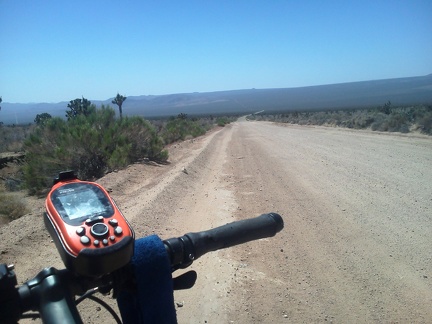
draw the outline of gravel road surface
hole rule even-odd
[[[304,127],[243,120],[214,131],[203,137],[170,146],[170,165],[135,164],[124,170],[107,175],[98,181],[111,190],[111,194],[135,229],[137,237],[155,233],[164,238],[179,236],[187,232],[198,231],[269,212],[278,212],[284,219],[286,228],[276,236],[208,254],[195,261],[191,268],[198,272],[198,279],[194,289],[174,292],[179,323],[307,323],[316,322],[353,323],[432,323],[432,138],[423,136],[387,134],[319,127]],[[62,264],[42,222],[43,200],[30,199],[33,213],[0,228],[0,262],[14,263],[20,283],[32,277],[44,266],[51,265],[61,268]],[[110,317],[89,301],[80,308],[86,323],[111,322]]]

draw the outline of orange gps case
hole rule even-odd
[[[67,268],[79,274],[87,276],[100,276],[107,274],[128,264],[133,254],[134,242],[134,233],[130,225],[117,207],[115,203],[106,190],[100,185],[93,182],[81,181],[75,178],[69,180],[56,182],[47,196],[45,203],[46,212],[44,215],[45,224],[57,247],[64,263]],[[98,216],[81,220],[75,221],[73,226],[64,220],[55,207],[52,201],[52,195],[55,190],[72,183],[87,184],[94,186],[101,190],[113,208],[114,213],[109,217]]]

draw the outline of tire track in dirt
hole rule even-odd
[[[232,128],[229,126],[198,140],[196,147],[189,145],[189,153],[176,161],[150,186],[144,181],[135,185],[126,185],[126,193],[136,193],[136,197],[125,201],[121,198],[121,208],[129,218],[138,236],[154,233],[163,238],[179,236],[189,232],[205,230],[231,222],[235,220],[234,215],[237,208],[232,192],[226,189],[230,182],[232,175],[224,173],[224,165],[227,158],[226,154],[227,148],[231,140]],[[219,251],[200,257],[188,270],[195,270],[198,274],[197,284],[191,290],[175,291],[175,301],[182,307],[177,307],[177,311],[179,323],[203,323],[226,322],[230,301],[231,284],[235,277],[234,270],[230,260],[225,257],[224,251]],[[137,176],[143,176],[136,170],[131,172]],[[130,180],[135,178],[130,173],[126,179]],[[106,185],[110,182],[109,177],[105,177]],[[185,271],[180,270],[173,275],[178,275]]]

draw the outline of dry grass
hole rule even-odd
[[[18,193],[6,192],[3,186],[0,186],[0,224],[3,224],[13,220],[19,218],[29,212],[28,211],[26,203]]]
[[[22,145],[24,141],[34,129],[34,125],[21,125],[17,126],[13,125],[0,125],[0,152],[17,152],[22,150]]]

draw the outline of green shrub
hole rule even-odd
[[[352,122],[352,127],[356,129],[362,129],[370,127],[371,125],[374,121],[374,117],[370,115],[365,111],[359,111],[354,114],[351,120]]]
[[[302,112],[296,111],[284,114],[264,115],[260,115],[256,120],[262,120],[282,122],[303,125],[328,125],[359,129],[369,128],[375,131],[385,131],[406,133],[413,129],[417,129],[426,134],[432,135],[432,106],[428,106],[422,105],[410,107],[394,107],[388,102],[382,106],[375,108],[335,110],[319,111],[306,111]]]
[[[378,108],[380,112],[386,114],[386,115],[390,115],[391,114],[393,110],[392,105],[390,101],[389,101],[382,106]]]
[[[387,131],[387,127],[386,118],[385,114],[381,113],[379,113],[375,115],[374,120],[371,125],[371,129],[374,131]]]
[[[423,117],[420,121],[420,123],[422,127],[422,132],[427,134],[432,135],[432,114],[428,114],[430,115]]]
[[[388,122],[388,131],[393,132],[400,132],[405,133],[409,132],[408,121],[407,115],[399,112],[391,112],[388,119],[387,124]]]
[[[166,144],[172,143],[181,140],[185,140],[188,135],[193,137],[197,137],[206,133],[206,129],[200,125],[197,120],[192,120],[178,117],[176,118],[171,117],[166,124],[161,132],[163,138]]]
[[[163,142],[152,125],[141,117],[127,117],[120,120],[115,120],[115,111],[109,107],[102,106],[102,108],[93,110],[89,115],[79,114],[66,121],[59,118],[51,118],[42,125],[36,128],[25,143],[26,157],[26,163],[24,167],[24,174],[26,185],[32,195],[51,185],[51,181],[60,171],[71,169],[76,171],[79,178],[84,179],[93,179],[101,177],[108,171],[124,167],[131,163],[144,158],[163,160],[168,158],[167,153],[163,151]]]
[[[413,113],[415,121],[416,124],[421,131],[423,133],[427,134],[432,135],[432,106],[427,106],[429,107],[423,107],[423,109],[418,109],[414,112]]]
[[[168,150],[162,150],[155,158],[156,161],[165,162],[168,160],[169,155]]]
[[[217,118],[216,123],[218,126],[223,127],[228,124],[230,123],[228,119],[225,117],[219,117],[221,118]]]

